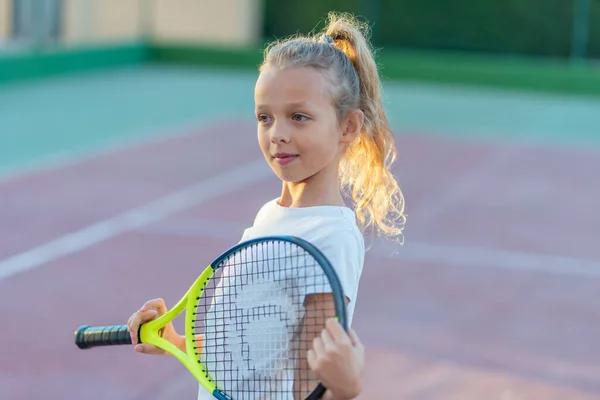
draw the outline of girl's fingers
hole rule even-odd
[[[137,336],[139,327],[142,323],[158,318],[158,311],[151,309],[146,311],[139,311],[133,315],[128,324],[129,331],[132,339],[132,343],[138,343],[139,339]]]
[[[331,391],[329,390],[327,390],[324,395],[323,394],[322,400],[335,400]]]
[[[156,354],[163,351],[152,345],[148,344],[139,344],[134,347],[135,351],[140,353],[147,354]]]
[[[166,304],[162,298],[157,298],[148,301],[142,305],[140,309],[129,317],[127,324],[128,328],[133,344],[138,344],[139,342],[138,334],[139,326],[144,323],[155,319],[163,315],[167,312]],[[145,353],[149,351],[151,352],[156,351],[155,347],[150,348],[142,346],[143,347],[136,347],[136,351],[144,352]]]
[[[313,339],[313,350],[315,354],[317,357],[322,354],[324,353],[324,346],[322,341],[320,337],[319,338],[318,336]]]
[[[327,350],[331,350],[335,349],[336,345],[335,341],[334,340],[327,329],[324,329],[321,334],[321,340],[323,344],[324,349]]]
[[[307,359],[309,367],[309,368],[313,369],[314,368],[314,364],[316,360],[317,357],[315,353],[312,349],[309,349],[307,353]]]
[[[339,322],[335,318],[331,318],[326,321],[326,329],[332,339],[337,343],[341,345],[350,345],[351,341],[347,334]]]
[[[354,330],[353,329],[349,329],[348,334],[349,337],[353,346],[358,349],[363,349],[364,347],[358,336]]]
[[[165,303],[163,299],[161,298],[156,298],[158,299],[153,299],[148,301],[141,307],[139,311],[146,311],[151,309],[155,309],[157,312],[159,316],[163,315],[167,312],[167,308]]]
[[[139,321],[140,323],[144,323],[155,319],[160,315],[157,310],[151,309],[150,310],[144,311],[139,313],[140,317]]]

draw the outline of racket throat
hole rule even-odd
[[[214,397],[219,400],[233,400],[232,397],[228,396],[218,389],[215,389],[212,394],[213,396]]]

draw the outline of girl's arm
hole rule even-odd
[[[334,319],[329,319],[326,324],[326,328],[319,337],[315,338],[313,342],[313,348],[308,351],[307,359],[311,368],[328,389],[323,400],[348,400],[356,398],[362,390],[362,378],[364,367],[364,347],[353,329],[346,333],[340,324]]]
[[[361,382],[364,363],[364,348],[354,332],[347,334],[339,323],[332,316],[336,314],[333,305],[333,301],[325,298],[332,294],[311,294],[306,297],[304,323],[300,336],[300,355],[295,370],[294,385],[293,389],[294,399],[299,399],[317,385],[319,381],[328,389],[324,399],[335,400],[345,400],[354,399],[361,391]],[[325,330],[315,329],[316,326],[326,326]],[[324,307],[325,303],[331,306]]]
[[[186,353],[187,352],[186,345],[185,336],[178,335],[180,337],[173,342],[171,343],[175,344],[182,352]],[[196,334],[195,337],[196,346],[199,354],[201,353],[203,344],[204,336],[203,334]]]

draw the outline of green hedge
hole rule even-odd
[[[290,35],[299,31],[305,33],[309,31],[322,20],[329,10],[346,11],[366,17],[373,24],[374,40],[377,46],[448,50],[460,50],[492,53],[567,57],[571,51],[574,0],[507,0],[497,1],[475,0],[288,0],[284,2],[279,0],[266,0],[264,31],[267,37],[278,37]],[[600,0],[591,0],[591,12],[589,54],[594,57],[600,57]]]
[[[149,50],[147,45],[140,42],[114,45],[98,46],[83,46],[63,48],[42,49],[31,51],[26,51],[11,53],[0,53],[0,84],[66,74],[106,69],[116,67],[139,65],[149,60]]]
[[[377,59],[382,77],[386,80],[452,83],[532,91],[600,96],[600,70],[592,66],[573,66],[566,62],[495,56],[484,56],[467,53],[453,52],[413,51],[392,51],[385,49],[378,53]],[[227,50],[190,45],[169,43],[171,44],[154,44],[150,49],[150,58],[153,63],[180,65],[222,67],[231,68],[247,68],[255,71],[262,61],[262,52],[259,48],[249,49],[231,49]]]
[[[575,66],[563,61],[536,60],[531,58],[515,58],[475,55],[471,53],[419,51],[395,51],[387,49],[379,52],[377,60],[385,80],[400,80],[454,83],[512,89],[600,96],[600,69],[592,65]],[[222,68],[241,68],[255,71],[262,60],[262,48],[221,49],[178,43],[139,43],[100,47],[91,47],[56,49],[31,53],[7,54],[0,56],[0,84],[55,76],[86,71],[153,64],[182,65],[202,67],[207,66]]]

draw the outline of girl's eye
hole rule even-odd
[[[269,116],[265,114],[262,114],[258,116],[258,121],[261,123],[266,123],[270,122],[270,120]]]
[[[305,121],[309,119],[308,117],[302,114],[295,113],[292,118],[295,121],[300,122]]]

